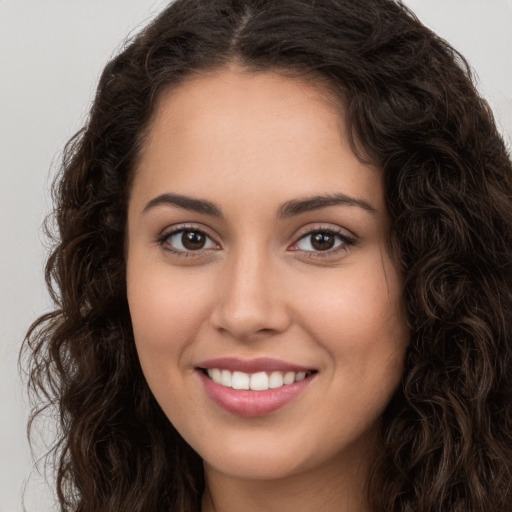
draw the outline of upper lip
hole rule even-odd
[[[246,373],[254,373],[264,371],[270,372],[274,371],[293,372],[305,372],[312,371],[312,368],[272,358],[267,358],[243,359],[232,357],[222,357],[204,361],[197,364],[197,367],[203,369],[214,369],[212,368],[225,369],[231,371],[240,371]]]

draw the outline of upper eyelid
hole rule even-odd
[[[312,226],[311,224],[303,227],[296,231],[294,236],[296,241],[310,234],[321,231],[324,231],[336,234],[340,235],[339,236],[355,240],[359,237],[354,233],[354,232],[344,227],[339,226],[331,224],[323,223],[316,223]]]
[[[301,239],[309,235],[320,232],[324,232],[333,234],[341,236],[350,237],[347,235],[345,235],[343,231],[335,228],[314,228],[306,231],[297,237],[297,240]]]
[[[178,224],[166,227],[161,232],[158,238],[167,237],[178,232],[185,231],[197,231],[202,233],[206,235],[217,242],[217,237],[213,234],[212,234],[210,229],[205,226],[200,225],[196,224],[189,224],[186,223],[182,224]]]

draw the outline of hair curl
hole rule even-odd
[[[126,296],[124,248],[127,203],[132,172],[160,93],[191,75],[237,63],[255,71],[281,69],[327,80],[339,90],[355,152],[382,167],[387,205],[392,221],[391,241],[405,279],[403,295],[412,334],[402,383],[385,412],[382,424],[384,451],[370,475],[368,496],[374,511],[385,512],[504,512],[512,509],[512,165],[487,104],[476,92],[465,58],[424,26],[400,2],[388,0],[176,0],[126,46],[104,69],[86,126],[67,144],[54,195],[58,240],[46,266],[46,280],[56,307],[33,324],[23,345],[29,357],[30,387],[45,400],[33,416],[46,407],[57,406],[61,433],[53,454],[56,466],[58,495],[62,511],[198,511],[204,484],[201,459],[182,439],[157,405],[145,381],[136,354]]]

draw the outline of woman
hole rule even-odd
[[[177,0],[105,67],[87,125],[68,146],[56,191],[59,242],[49,259],[46,275],[58,308],[35,323],[26,339],[32,362],[31,385],[59,407],[62,431],[56,454],[58,492],[62,510],[105,510],[250,511],[254,510],[421,511],[507,511],[511,505],[511,285],[512,167],[487,105],[476,92],[464,59],[420,23],[407,9],[391,0],[305,1]]]

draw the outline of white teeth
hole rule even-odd
[[[230,371],[228,370],[222,370],[221,373],[221,380],[220,382],[223,386],[230,387],[232,386],[232,376]]]
[[[232,381],[231,385],[233,389],[239,389],[248,390],[249,388],[250,378],[249,374],[243,372],[235,371],[232,375]]]
[[[281,387],[284,384],[283,375],[281,372],[275,371],[271,373],[269,380],[269,388],[273,388],[272,389]]]
[[[226,387],[232,387],[232,389],[261,391],[271,389],[275,389],[304,380],[307,376],[307,372],[285,372],[275,371],[268,374],[264,371],[259,372],[252,374],[238,371],[232,372],[225,369],[212,368],[207,370],[208,376],[216,383]]]
[[[215,369],[208,370],[208,374],[213,381],[217,383],[221,383],[221,372],[220,370],[215,368]]]
[[[285,385],[287,385],[292,384],[295,380],[295,373],[293,372],[287,372],[285,373],[283,381]]]
[[[265,372],[259,372],[251,375],[250,380],[250,390],[265,390],[269,389],[269,378]]]

